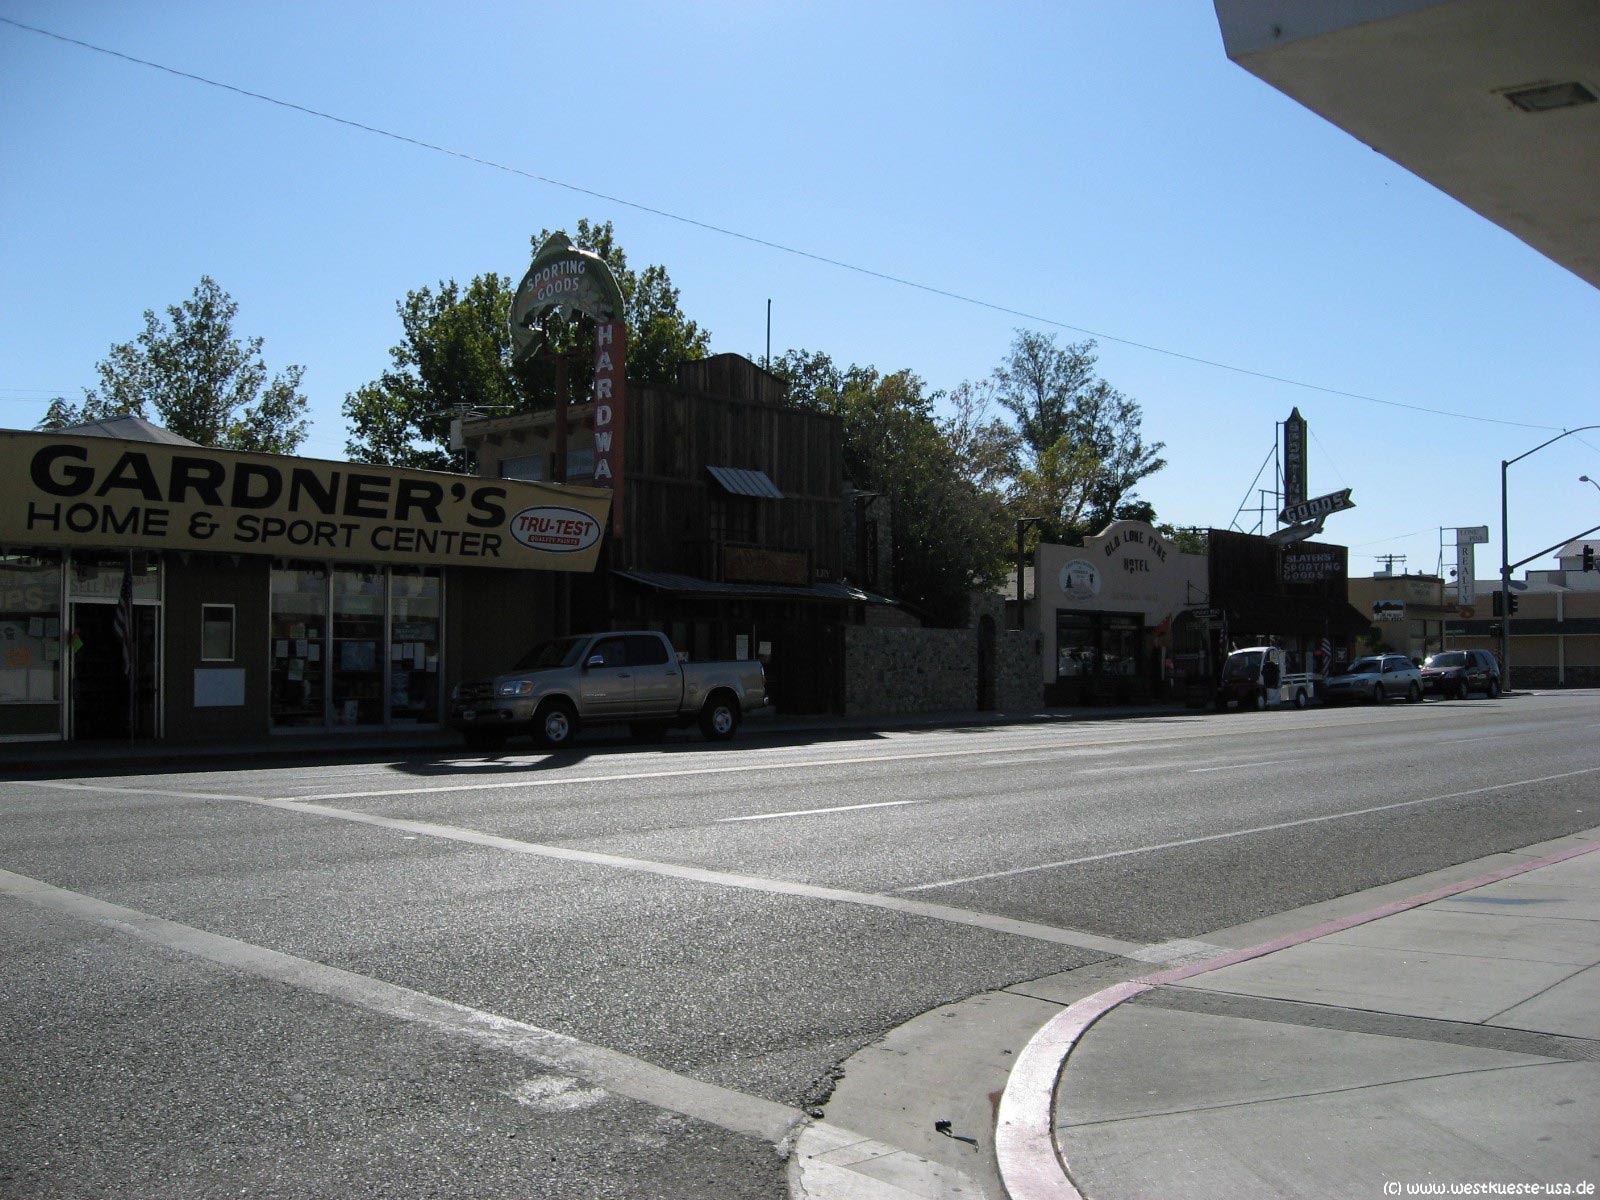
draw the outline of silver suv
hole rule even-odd
[[[1412,660],[1400,654],[1383,654],[1360,658],[1326,680],[1326,698],[1329,703],[1360,701],[1378,703],[1403,696],[1410,702],[1420,702],[1424,696],[1420,670]]]

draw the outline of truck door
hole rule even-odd
[[[585,660],[580,669],[579,700],[580,717],[590,720],[602,720],[612,716],[620,720],[631,714],[634,704],[634,680],[632,671],[627,663],[625,639],[619,636],[596,639],[585,655]]]
[[[678,711],[682,693],[682,673],[679,664],[671,654],[664,639],[658,636],[641,634],[626,636],[627,661],[633,676],[634,712],[646,716],[670,716]]]

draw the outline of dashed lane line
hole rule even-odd
[[[1278,831],[1429,804],[1523,786],[1556,781],[1600,772],[1600,767],[1591,767],[1529,779],[1502,783],[1435,796],[1232,831],[1177,840],[1076,858],[909,886],[895,889],[896,893],[913,893],[1055,869]]]

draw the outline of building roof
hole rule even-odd
[[[1560,548],[1554,555],[1558,560],[1570,558],[1581,558],[1585,547],[1589,546],[1594,547],[1596,553],[1600,555],[1600,535],[1574,539]]]
[[[53,433],[77,436],[114,438],[122,440],[192,446],[201,444],[176,434],[139,416],[125,415],[94,420],[56,429]]]

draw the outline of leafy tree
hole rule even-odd
[[[772,369],[788,382],[793,402],[839,416],[843,427],[845,476],[858,487],[888,496],[892,523],[892,557],[898,596],[937,623],[954,626],[966,622],[968,590],[997,582],[1004,568],[1004,518],[999,496],[978,486],[969,475],[945,427],[934,415],[934,401],[923,381],[909,370],[884,375],[872,367],[854,366],[842,371],[824,354],[790,350]]]
[[[1152,519],[1155,511],[1133,494],[1138,483],[1165,466],[1162,443],[1144,444],[1141,407],[1097,376],[1093,340],[1059,347],[1052,336],[1019,329],[1005,363],[993,373],[997,402],[1015,418],[1017,437],[1013,503],[1040,506],[1040,511],[1025,513],[1047,518],[1040,535],[1066,542],[1098,530],[1117,517]]]
[[[89,418],[85,417],[81,408],[62,397],[56,397],[51,402],[45,414],[34,428],[41,431],[53,431],[69,426],[82,423]]]
[[[519,367],[513,363],[509,323],[515,280],[493,273],[475,277],[464,289],[453,280],[410,292],[397,306],[404,339],[390,350],[391,368],[347,397],[342,408],[351,428],[345,450],[353,460],[442,470],[451,465],[447,434],[455,405],[492,411],[530,411],[555,404],[557,371],[548,356]],[[637,273],[630,268],[609,221],[596,226],[580,219],[573,243],[602,257],[613,271],[623,296],[628,329],[627,376],[632,383],[675,383],[678,365],[706,354],[710,336],[680,311],[678,293],[664,267],[652,265]],[[593,355],[592,324],[551,313],[544,322],[547,348],[574,361],[569,387],[578,397],[591,387]],[[550,235],[546,229],[530,241],[534,253]]]
[[[240,339],[232,332],[238,304],[209,277],[203,277],[188,300],[166,309],[170,324],[148,309],[144,314],[145,329],[132,341],[112,346],[107,358],[96,364],[100,387],[86,390],[82,406],[56,400],[39,427],[46,428],[117,415],[150,416],[172,432],[203,445],[229,449],[291,454],[307,436],[307,400],[300,390],[304,367],[293,364],[271,378],[261,356],[262,338]]]

